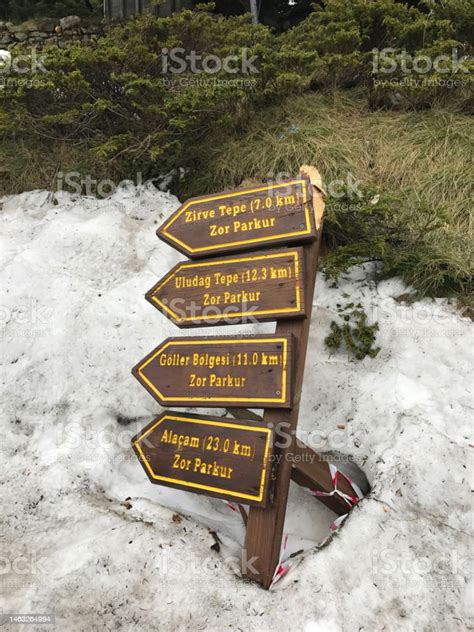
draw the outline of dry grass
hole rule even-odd
[[[200,168],[187,184],[189,194],[196,194],[237,185],[245,178],[266,179],[283,173],[294,174],[302,163],[316,164],[324,175],[326,182],[346,176],[348,172],[368,186],[392,191],[396,190],[410,194],[416,193],[434,204],[448,205],[451,211],[465,216],[471,188],[472,174],[471,158],[473,150],[472,120],[469,116],[446,111],[428,111],[421,113],[369,112],[364,101],[337,94],[330,97],[315,94],[292,98],[282,106],[269,109],[257,116],[246,133],[238,137],[231,137],[208,154],[205,170]]]
[[[400,274],[423,294],[461,294],[467,302],[472,291],[473,260],[472,201],[472,162],[473,144],[472,121],[469,116],[448,111],[435,109],[423,112],[368,111],[365,100],[347,93],[330,95],[311,94],[289,99],[284,105],[263,111],[251,122],[247,132],[232,136],[207,155],[206,164],[201,164],[185,185],[185,195],[195,195],[235,186],[245,179],[265,180],[293,176],[301,164],[314,164],[321,170],[327,189],[337,178],[346,181],[349,175],[364,187],[398,200],[395,213],[399,215],[392,242],[396,245],[387,253],[386,268],[390,274]]]
[[[229,130],[227,138],[204,139],[199,147],[189,147],[189,155],[197,158],[176,193],[182,198],[235,187],[245,180],[265,181],[293,176],[302,164],[315,164],[323,174],[326,189],[336,180],[354,179],[364,189],[374,191],[387,199],[388,216],[379,227],[376,218],[366,232],[367,221],[362,211],[354,215],[335,210],[333,223],[327,220],[325,232],[330,246],[338,248],[336,270],[349,263],[353,254],[382,259],[388,274],[399,274],[423,294],[462,296],[465,303],[469,303],[473,294],[472,166],[473,138],[471,117],[447,110],[434,109],[422,112],[369,111],[364,98],[355,93],[307,94],[289,99],[281,105],[263,110],[248,123],[246,131]],[[128,165],[115,165],[118,173],[111,173],[112,166],[88,151],[86,146],[56,145],[52,147],[28,147],[10,142],[0,148],[0,167],[1,193],[13,193],[36,188],[54,188],[57,171],[76,171],[98,178],[127,178]]]

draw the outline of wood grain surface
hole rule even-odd
[[[196,337],[168,338],[133,368],[132,373],[147,390],[161,405],[188,406],[242,406],[290,408],[292,401],[293,340],[291,336],[262,335],[253,337]]]
[[[308,178],[298,178],[293,180],[190,199],[169,217],[157,231],[158,237],[191,258],[200,258],[212,255],[267,247],[274,244],[300,243],[314,241],[317,235],[311,201],[312,191]]]
[[[203,261],[179,263],[146,294],[146,299],[179,327],[230,325],[305,316],[304,289],[304,265],[302,248],[286,249],[260,252]]]
[[[257,424],[250,420],[236,422],[225,418],[177,413],[168,411],[153,421],[132,439],[132,446],[149,479],[152,483],[240,502],[256,506],[265,506],[268,501],[269,491],[268,481],[272,451],[272,431],[263,424]]]

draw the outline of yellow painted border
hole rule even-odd
[[[252,189],[244,189],[241,191],[220,195],[215,195],[186,202],[179,211],[170,218],[158,231],[165,236],[171,241],[181,246],[186,252],[193,253],[205,252],[228,247],[255,243],[304,235],[311,233],[311,221],[310,210],[308,207],[307,184],[307,180],[303,179],[299,179],[272,186],[264,186]],[[181,216],[184,211],[194,204],[235,197],[268,190],[272,187],[275,191],[279,188],[302,184],[303,202],[306,224],[304,230],[287,233],[276,234],[265,237],[257,237],[250,239],[239,241],[233,241],[202,247],[192,248],[168,232],[168,228]]]
[[[284,314],[289,314],[301,311],[301,285],[299,281],[299,251],[290,251],[277,253],[261,255],[238,257],[232,259],[190,263],[186,262],[181,263],[171,276],[167,275],[150,297],[152,301],[158,305],[166,312],[172,315],[176,322],[183,323],[219,319],[219,315],[188,317],[182,318],[155,296],[156,293],[170,282],[183,268],[187,269],[199,267],[216,266],[224,266],[227,264],[268,259],[276,259],[290,256],[294,257],[295,288],[296,302],[296,306],[291,308],[270,309],[264,310],[240,312],[231,312],[230,318],[238,318],[243,316],[252,315],[256,316],[269,315],[277,313]]]
[[[284,403],[287,398],[287,369],[288,339],[275,337],[270,339],[231,339],[221,338],[201,340],[191,340],[188,338],[170,340],[162,347],[160,346],[156,352],[139,366],[137,367],[137,371],[140,377],[161,400],[165,402],[237,402]],[[266,398],[254,397],[255,398],[234,397],[165,397],[158,389],[143,373],[143,369],[165,350],[169,345],[187,346],[192,345],[227,344],[239,344],[260,343],[273,344],[277,342],[283,343],[283,358],[282,377],[281,396],[278,398]]]
[[[178,484],[184,486],[223,494],[249,500],[262,501],[265,489],[265,477],[268,464],[268,454],[270,446],[270,440],[272,432],[271,428],[248,426],[241,424],[227,423],[168,415],[166,414],[160,419],[136,440],[133,444],[141,456],[142,462],[153,479],[165,482]],[[264,453],[259,493],[258,496],[231,491],[221,488],[214,487],[158,475],[152,469],[139,443],[144,438],[165,420],[179,421],[184,422],[215,426],[226,428],[243,429],[247,431],[260,432],[267,434],[267,438]]]

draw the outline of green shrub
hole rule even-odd
[[[367,315],[362,308],[362,304],[358,304],[354,309],[354,303],[350,303],[339,310],[340,314],[340,322],[332,321],[330,325],[330,334],[327,335],[324,341],[327,348],[332,352],[341,348],[345,348],[348,354],[358,360],[361,360],[367,357],[375,358],[380,351],[380,347],[374,347],[377,332],[379,327],[377,322],[369,325]]]
[[[472,59],[472,38],[468,38],[468,25],[473,13],[470,0],[448,0],[444,3],[436,2],[431,10],[428,2],[415,7],[391,0],[323,0],[321,6],[315,5],[314,12],[305,20],[281,36],[281,64],[292,66],[296,51],[301,55],[306,52],[305,70],[313,87],[349,87],[361,84],[367,86],[369,101],[373,107],[420,108],[430,107],[436,100],[443,103],[456,101],[465,110],[472,106],[472,73],[474,66]],[[413,72],[413,59],[420,56],[428,56],[432,63],[438,56],[446,55],[464,59],[465,72],[454,63],[427,66],[414,65],[423,72]]]
[[[43,160],[50,161],[51,178],[58,168],[53,157],[66,154],[63,146],[66,142],[73,162],[61,166],[63,172],[74,166],[74,154],[89,154],[91,164],[103,174],[122,179],[140,171],[146,179],[183,168],[197,169],[229,133],[235,136],[245,129],[257,111],[313,88],[339,88],[357,85],[366,94],[371,107],[427,107],[433,100],[448,101],[455,108],[468,108],[468,87],[453,88],[425,85],[374,85],[373,80],[389,79],[402,80],[399,71],[384,76],[382,61],[373,75],[374,48],[393,47],[393,54],[440,54],[457,46],[460,56],[470,49],[470,43],[459,39],[465,36],[470,9],[462,0],[449,0],[429,12],[391,0],[324,0],[305,20],[283,34],[275,35],[267,27],[252,24],[249,15],[227,18],[210,14],[210,5],[164,18],[141,15],[115,27],[92,47],[78,44],[59,49],[49,48],[47,54],[47,74],[34,77],[30,85],[24,82],[24,77],[9,77],[5,88],[0,91],[0,133],[7,144],[14,139],[26,163],[40,143],[41,173],[44,169]],[[225,70],[209,75],[192,74],[189,67],[181,74],[173,74],[165,63],[166,49],[179,48],[187,54],[214,55],[221,59],[229,55],[241,55],[244,48],[249,58],[256,57],[258,72],[250,75],[228,74]],[[8,175],[2,187],[5,192],[17,189],[18,177]],[[437,80],[429,74],[423,79]]]
[[[472,294],[474,271],[472,256],[473,246],[473,236],[466,225],[466,233],[453,223],[453,219],[445,208],[421,200],[415,201],[415,195],[375,194],[374,190],[365,190],[362,199],[356,200],[351,196],[329,199],[325,227],[325,238],[331,248],[324,261],[324,268],[327,276],[335,281],[354,264],[372,261],[381,262],[380,277],[400,276],[422,295],[437,296],[459,296]],[[336,210],[332,209],[335,202]]]
[[[72,45],[65,48],[48,49],[46,63],[48,72],[40,77],[39,85],[30,88],[12,80],[0,94],[0,133],[28,144],[41,143],[43,148],[64,142],[79,148],[86,147],[91,156],[103,161],[114,176],[123,177],[140,170],[145,177],[155,176],[187,163],[202,152],[207,132],[234,128],[245,122],[253,103],[264,97],[265,88],[274,77],[274,71],[267,68],[265,60],[270,50],[271,31],[262,26],[254,27],[247,16],[225,19],[200,12],[185,11],[170,18],[159,18],[144,14],[114,28],[94,46]],[[254,75],[229,74],[224,71],[202,76],[188,72],[173,74],[165,61],[166,49],[174,48],[222,57],[239,54],[246,47],[248,58],[257,55],[262,65],[262,73]],[[251,82],[250,87],[243,85],[243,81]]]
[[[0,168],[2,193],[53,185],[57,172],[74,171],[117,182],[139,173],[146,179],[179,172],[185,177],[173,183],[173,191],[183,198],[238,185],[245,179],[270,180],[294,175],[302,163],[316,164],[327,182],[350,175],[361,182],[361,196],[349,191],[330,196],[324,234],[328,253],[324,261],[327,274],[334,279],[356,262],[380,260],[382,274],[399,275],[424,295],[471,294],[472,262],[472,224],[469,200],[472,123],[466,113],[470,99],[465,89],[447,89],[427,84],[376,86],[372,80],[387,76],[402,80],[401,63],[391,75],[383,74],[383,59],[373,73],[374,49],[392,48],[393,55],[468,53],[473,49],[468,26],[473,6],[466,0],[420,3],[416,7],[392,0],[323,0],[305,20],[279,36],[263,25],[253,25],[248,15],[224,19],[209,12],[209,5],[163,18],[142,15],[117,26],[93,45],[76,44],[47,51],[47,74],[40,74],[32,85],[23,82],[24,77],[10,77],[0,93]],[[257,56],[258,74],[240,76],[220,71],[211,75],[193,74],[189,69],[176,76],[165,63],[167,48],[220,57],[247,52],[248,57]]]

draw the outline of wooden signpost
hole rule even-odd
[[[168,338],[141,361],[131,372],[161,405],[185,406],[194,405],[221,407],[232,403],[241,406],[290,408],[291,404],[292,342],[292,336],[270,336],[244,338],[224,337]]]
[[[304,291],[304,265],[302,247],[236,256],[196,262],[186,262],[178,264],[146,294],[146,299],[179,327],[208,326],[235,323],[275,320],[279,318],[297,318],[305,315]]]
[[[193,259],[212,255],[266,247],[276,244],[298,243],[316,241],[317,233],[311,204],[312,190],[309,180],[303,177],[294,180],[209,196],[203,196],[189,200],[176,211],[157,231],[158,237]]]
[[[255,506],[265,506],[268,501],[269,491],[268,483],[270,470],[269,461],[272,449],[272,430],[249,420],[236,422],[215,417],[166,412],[143,429],[132,441],[133,448],[152,483],[168,486],[236,501]]]
[[[255,559],[251,571],[243,569],[244,576],[270,588],[278,566],[290,479],[311,489],[319,499],[341,515],[359,499],[350,480],[341,476],[341,490],[336,488],[337,475],[317,453],[296,441],[296,434],[313,297],[320,248],[324,199],[319,173],[313,167],[302,167],[300,176],[294,180],[191,199],[181,206],[156,232],[160,238],[193,259],[245,251],[253,252],[178,264],[146,294],[146,299],[179,327],[209,326],[276,319],[276,334],[247,337],[188,337],[167,339],[133,368],[134,376],[161,405],[223,407],[238,411],[238,420],[165,412],[140,432],[131,443],[151,482],[237,502],[247,526],[245,559]],[[272,445],[274,433],[282,422],[293,438],[278,450]],[[246,406],[265,409],[263,419],[246,410],[238,410]],[[301,455],[312,457],[307,465],[298,465]],[[254,252],[277,244],[291,247]],[[248,516],[241,504],[250,505]]]

